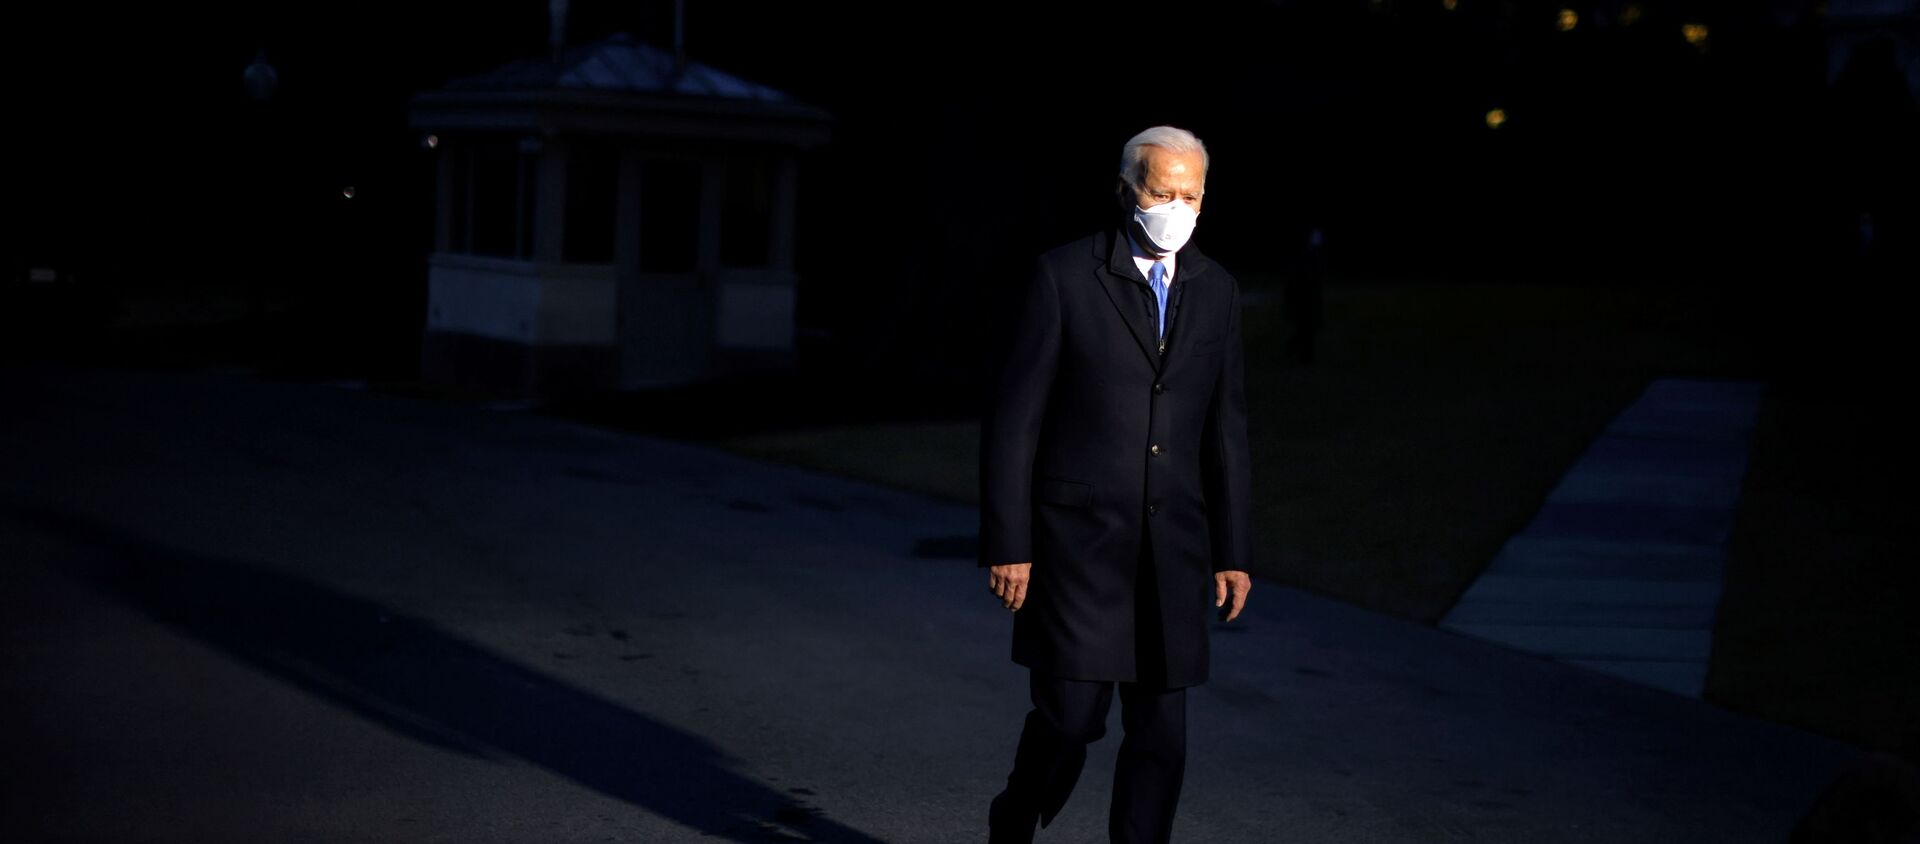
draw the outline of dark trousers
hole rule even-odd
[[[1109,834],[1112,842],[1168,842],[1183,781],[1186,749],[1186,689],[1165,689],[1133,683],[1078,681],[1045,676],[1034,672],[1030,682],[1034,708],[1027,716],[1006,790],[994,799],[990,814],[991,842],[1030,842],[1036,823],[1049,824],[1070,796],[1084,764],[1088,745],[1103,736],[1115,685],[1119,687],[1124,735],[1118,755],[1109,815]]]

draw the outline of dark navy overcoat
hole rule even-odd
[[[1205,681],[1209,670],[1208,625],[1214,611],[1214,571],[1247,570],[1251,488],[1238,282],[1190,243],[1178,255],[1164,351],[1156,334],[1156,304],[1119,229],[1067,244],[1043,254],[1021,290],[1002,298],[1018,311],[982,429],[981,566],[1031,561],[1029,596],[1014,617],[1013,659],[1035,670],[1072,679],[1195,685]],[[1151,552],[1150,583],[1141,576],[1143,542]],[[1142,676],[1142,664],[1164,663],[1164,676]]]

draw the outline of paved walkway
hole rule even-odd
[[[1724,550],[1743,478],[1762,391],[1761,384],[1669,379],[1656,381],[1615,420],[1555,488],[1528,528],[1513,538],[1443,620],[1441,626],[1657,688],[1697,697],[1703,691],[1724,570]]]
[[[8,841],[686,841],[979,842],[986,803],[1003,780],[1025,708],[1023,672],[1008,662],[1009,621],[962,550],[976,525],[971,509],[697,448],[514,413],[218,374],[35,370],[0,368],[0,836]],[[1260,582],[1244,619],[1216,630],[1215,680],[1193,693],[1191,759],[1178,842],[1780,842],[1823,786],[1861,754],[1833,741],[1499,646]],[[1080,792],[1042,842],[1101,842],[1117,725],[1094,752]]]

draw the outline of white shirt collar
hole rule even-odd
[[[1123,229],[1121,236],[1126,239],[1136,266],[1143,279],[1150,280],[1151,266],[1156,260],[1151,254],[1144,250],[1131,234]],[[1176,272],[1177,253],[1168,253],[1158,259],[1166,268],[1166,284],[1171,287],[1175,278]]]

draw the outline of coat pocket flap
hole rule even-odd
[[[1091,493],[1091,484],[1074,481],[1048,478],[1041,478],[1038,483],[1037,498],[1044,503],[1072,507],[1085,507],[1090,503]]]

